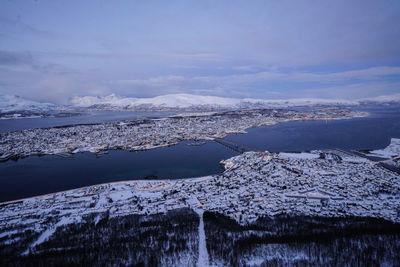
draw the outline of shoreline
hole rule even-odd
[[[169,179],[165,179],[153,180],[155,179],[147,180],[142,179],[134,180],[125,180],[110,182],[96,184],[69,189],[59,191],[55,192],[38,195],[23,198],[19,199],[1,202],[0,203],[0,208],[11,204],[18,203],[28,200],[29,200],[46,197],[47,196],[53,196],[57,194],[63,194],[61,193],[71,192],[75,190],[79,190],[90,189],[94,187],[100,186],[119,185],[125,183],[131,183],[142,182],[140,183],[149,182],[160,182],[183,181],[201,181],[202,179],[206,179],[219,174],[212,174],[212,175],[196,177],[182,178],[173,179],[173,178]]]
[[[355,233],[370,240],[370,233],[386,247],[388,243],[381,239],[394,240],[400,226],[400,176],[393,173],[366,159],[336,150],[303,152],[301,153],[269,153],[267,157],[263,152],[247,152],[223,161],[225,171],[221,174],[185,179],[141,180],[119,181],[94,185],[2,203],[0,207],[0,245],[17,248],[16,254],[26,259],[46,252],[46,246],[74,236],[80,245],[84,240],[92,242],[92,238],[85,240],[86,233],[100,233],[99,240],[105,240],[102,233],[112,233],[113,228],[118,233],[126,233],[127,228],[134,229],[134,236],[143,232],[145,236],[157,229],[168,230],[167,239],[184,226],[193,222],[189,228],[189,239],[201,242],[201,247],[195,246],[194,255],[202,255],[204,259],[208,258],[204,251],[212,252],[216,248],[213,244],[229,243],[232,238],[244,241],[246,245],[259,245],[258,240],[264,240],[263,244],[290,244],[293,238],[309,242],[326,241],[326,237],[347,237],[351,243]],[[308,231],[313,224],[320,232]],[[171,226],[171,217],[178,219]],[[343,226],[351,236],[344,235]],[[71,243],[67,242],[64,246],[69,247]],[[223,245],[229,250],[233,247]],[[216,258],[210,257],[210,262]]]
[[[197,208],[210,211],[221,212],[243,222],[255,220],[258,216],[252,213],[245,215],[247,209],[255,205],[256,210],[259,205],[269,205],[270,212],[260,213],[269,216],[284,213],[314,215],[315,209],[308,210],[307,206],[298,206],[294,211],[291,203],[296,203],[301,199],[314,205],[322,201],[329,201],[331,208],[342,212],[332,211],[317,214],[329,217],[358,216],[369,216],[387,219],[400,222],[400,218],[386,209],[396,209],[396,205],[400,205],[400,197],[399,188],[392,186],[399,184],[400,176],[375,164],[366,159],[331,150],[324,151],[319,150],[310,152],[294,153],[271,153],[265,159],[262,152],[247,152],[224,161],[225,169],[223,173],[215,175],[177,179],[143,180],[126,180],[97,184],[4,202],[0,203],[0,209],[8,209],[9,205],[36,206],[44,205],[49,208],[58,203],[79,202],[86,206],[92,203],[98,203],[85,212],[91,212],[114,209],[115,217],[123,214],[148,213],[152,214],[173,209],[186,207]],[[143,205],[144,210],[140,210],[141,205],[135,206],[130,205],[126,206],[131,198],[148,200],[151,205]],[[347,173],[357,172],[361,179],[359,184],[352,179],[348,180]],[[163,200],[159,197],[166,194],[171,196],[171,200]],[[379,209],[368,209],[368,205],[378,205]],[[271,196],[267,197],[261,192],[272,192]],[[365,195],[369,190],[371,195],[364,201]],[[351,205],[346,209],[340,208],[344,205]],[[276,171],[272,172],[265,170],[266,167]],[[353,210],[352,205],[362,206]],[[360,189],[360,185],[366,186],[367,189]],[[387,196],[393,192],[395,198]],[[278,186],[274,184],[274,180],[278,180]],[[284,202],[288,206],[282,210]],[[383,191],[382,186],[389,187]],[[235,208],[230,212],[233,203]],[[378,210],[385,211],[382,215]],[[387,201],[395,203],[388,205]],[[338,177],[332,180],[331,176]],[[266,174],[269,178],[263,178]],[[381,177],[379,181],[375,179]]]
[[[95,154],[103,153],[114,150],[126,150],[132,152],[146,151],[164,147],[174,146],[183,141],[212,141],[217,138],[223,139],[230,134],[247,134],[247,129],[255,128],[273,126],[281,123],[290,122],[298,122],[332,120],[347,120],[359,118],[364,118],[370,116],[370,113],[366,112],[358,112],[351,117],[323,118],[315,118],[310,119],[298,118],[286,119],[270,122],[266,122],[253,125],[243,129],[227,130],[218,135],[210,136],[204,136],[192,138],[188,137],[182,139],[178,139],[174,142],[156,145],[146,144],[145,145],[129,147],[124,145],[122,146],[117,146],[109,148],[89,147],[81,147],[78,151],[72,150],[64,150],[60,152],[38,152],[27,155],[12,155],[4,157],[0,157],[0,162],[6,162],[10,160],[16,160],[26,158],[32,156],[41,156],[63,154],[67,154],[72,156],[77,153],[89,152]],[[80,124],[74,125],[57,126],[53,127],[37,128],[12,132],[8,132],[5,134],[22,133],[25,131],[36,130],[45,130],[60,129],[72,127],[87,126],[97,126],[115,123],[122,125],[132,121],[123,120],[121,121],[106,123]],[[147,119],[139,119],[139,121],[146,123]],[[168,117],[164,119],[177,119],[172,117]],[[216,115],[214,114],[210,116]]]

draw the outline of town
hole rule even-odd
[[[322,108],[308,111],[299,111],[278,109],[245,110],[225,112],[188,114],[159,119],[150,119],[130,120],[98,124],[64,126],[48,128],[41,128],[10,132],[0,134],[0,161],[35,155],[58,154],[88,152],[98,153],[104,151],[115,149],[124,149],[132,151],[146,150],[159,147],[174,145],[183,140],[212,140],[216,138],[222,138],[231,133],[246,133],[246,128],[272,125],[282,122],[290,121],[347,119],[358,117],[367,116],[367,113],[333,108]]]
[[[38,238],[30,243],[29,248],[34,250],[35,246],[47,240],[58,228],[71,224],[77,224],[92,220],[96,223],[107,217],[113,218],[133,214],[149,215],[154,214],[163,214],[169,211],[185,208],[194,210],[201,214],[205,211],[214,212],[227,216],[243,225],[253,222],[259,219],[283,214],[332,218],[362,217],[377,218],[396,223],[400,223],[400,176],[367,159],[335,150],[291,153],[247,152],[221,162],[226,170],[222,174],[190,179],[144,181],[146,180],[127,181],[97,185],[5,203],[0,205],[0,241],[9,244],[21,241],[26,231],[36,233]]]

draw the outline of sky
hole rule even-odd
[[[116,1],[62,1],[26,0],[22,1],[2,0],[0,4],[0,94],[14,94],[35,100],[65,104],[73,96],[116,94],[131,97],[151,97],[159,95],[181,93],[247,98],[277,99],[314,97],[319,98],[353,99],[400,93],[400,1],[339,0],[331,1],[296,0],[290,1],[224,0]]]

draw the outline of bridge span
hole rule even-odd
[[[246,144],[231,140],[217,138],[213,140],[215,141],[215,142],[224,146],[240,154],[248,151],[263,152],[265,152],[259,149],[252,147]]]

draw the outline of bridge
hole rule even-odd
[[[263,152],[265,152],[255,148],[243,143],[231,140],[217,138],[213,140],[215,141],[215,142],[224,146],[240,154],[248,151]]]

